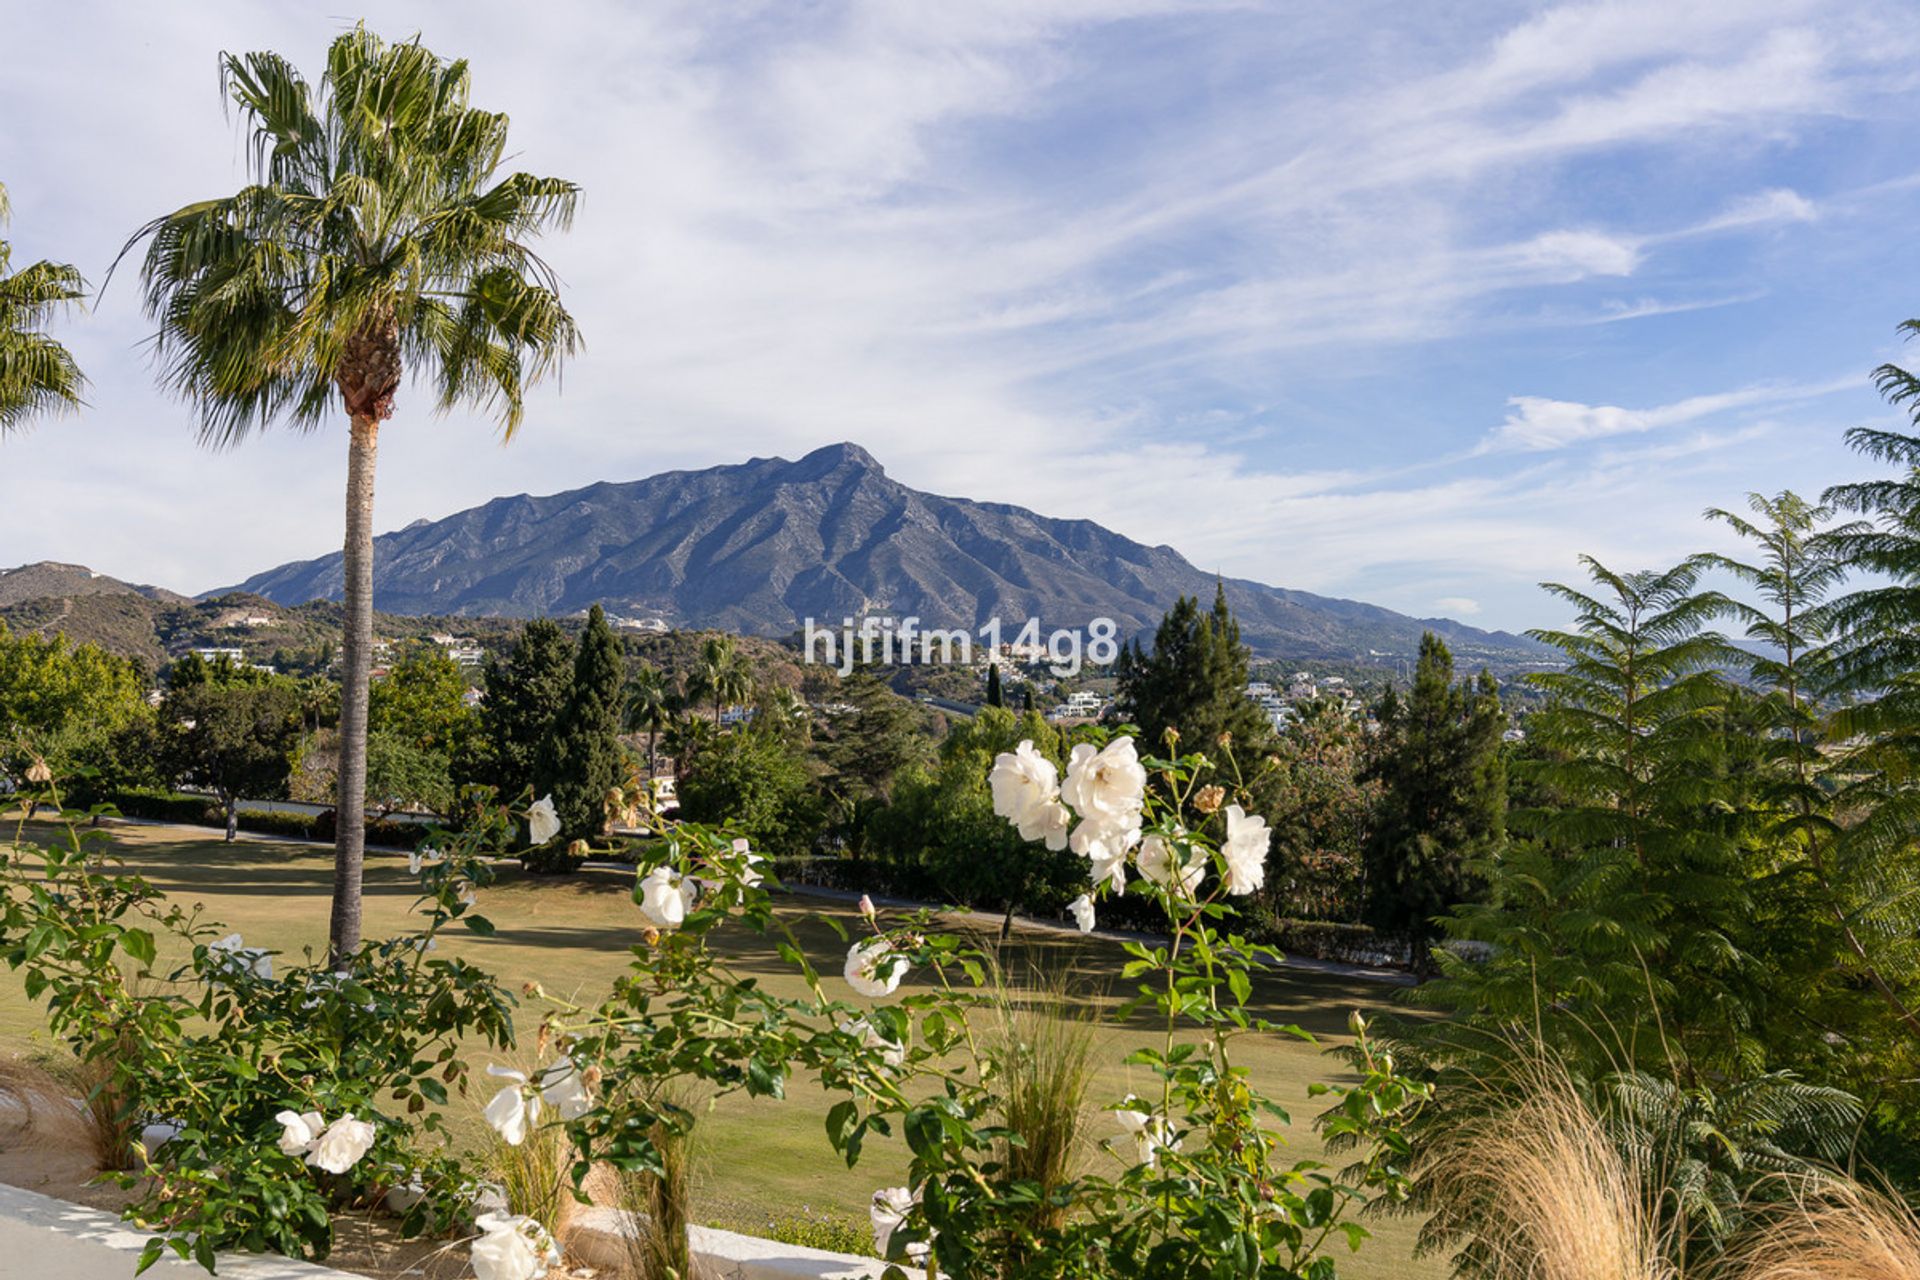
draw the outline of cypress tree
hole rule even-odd
[[[1033,713],[1035,709],[1032,685],[1029,681],[1022,689],[1021,708],[1022,712],[1028,714]]]
[[[575,840],[590,840],[605,834],[608,794],[620,781],[621,751],[617,740],[624,671],[619,645],[599,605],[593,606],[579,644],[567,698],[540,752],[537,772],[542,790],[552,795],[562,830],[555,843],[563,847]],[[571,869],[563,854],[542,859],[544,870]]]
[[[997,662],[990,662],[989,666],[985,702],[988,707],[1004,707],[1004,692]]]

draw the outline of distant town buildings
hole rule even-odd
[[[1283,729],[1296,715],[1295,706],[1300,703],[1319,699],[1333,702],[1349,715],[1357,715],[1362,709],[1362,701],[1358,692],[1346,678],[1338,676],[1315,677],[1310,671],[1296,671],[1286,678],[1284,689],[1267,680],[1252,680],[1245,687],[1246,696],[1264,712],[1275,729]]]

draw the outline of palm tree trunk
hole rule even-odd
[[[362,882],[365,836],[366,743],[372,647],[372,521],[379,421],[369,415],[352,417],[346,504],[346,533],[343,551],[344,599],[341,694],[336,809],[336,859],[329,938],[330,962],[337,967],[360,946],[362,927]]]

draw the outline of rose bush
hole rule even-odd
[[[212,1270],[216,1250],[234,1248],[321,1259],[332,1246],[331,1213],[344,1206],[373,1204],[396,1186],[409,1192],[401,1229],[409,1234],[460,1227],[470,1215],[475,1180],[439,1139],[450,1098],[466,1093],[469,1070],[458,1049],[463,1037],[503,1049],[512,1045],[512,999],[480,968],[433,955],[436,934],[453,925],[486,935],[493,926],[472,908],[494,871],[480,853],[513,818],[495,808],[409,863],[419,880],[413,932],[365,943],[338,968],[307,956],[289,964],[165,898],[142,878],[119,871],[107,853],[107,833],[83,825],[112,811],[65,812],[53,838],[41,840],[21,824],[0,852],[0,959],[21,972],[28,997],[45,1001],[50,1029],[80,1057],[96,1063],[115,1110],[133,1134],[152,1122],[167,1136],[157,1150],[136,1149],[117,1180],[138,1194],[125,1216],[154,1233],[138,1262],[142,1271],[169,1249]],[[43,812],[62,813],[56,782],[49,776],[26,793]]]

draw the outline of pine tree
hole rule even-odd
[[[900,770],[927,757],[929,741],[923,732],[923,715],[913,703],[895,693],[883,678],[868,671],[858,671],[844,679],[836,699],[846,707],[826,720],[814,750],[828,770],[828,783],[842,799],[885,798]]]
[[[1120,713],[1141,729],[1144,750],[1162,751],[1169,728],[1178,732],[1181,749],[1220,758],[1225,741],[1239,761],[1259,760],[1272,745],[1274,731],[1263,712],[1245,694],[1251,657],[1241,638],[1221,585],[1210,613],[1201,613],[1197,598],[1181,597],[1158,625],[1150,652],[1137,639],[1122,651],[1117,669]]]
[[[576,646],[557,623],[541,617],[528,622],[506,658],[491,657],[483,673],[483,697],[480,708],[480,730],[470,752],[456,762],[456,778],[491,784],[505,802],[517,802],[537,781],[538,756],[566,702],[572,684]]]
[[[608,815],[608,796],[621,782],[621,752],[618,737],[624,673],[620,647],[599,605],[594,605],[579,644],[568,696],[539,755],[537,771],[541,790],[551,795],[562,826],[554,844],[562,848],[576,840],[591,840],[604,836]],[[570,869],[572,861],[563,854],[539,859],[545,870]]]
[[[1495,683],[1484,669],[1477,680],[1455,683],[1452,657],[1444,642],[1431,632],[1423,634],[1412,687],[1404,702],[1389,696],[1379,707],[1380,745],[1366,777],[1382,784],[1379,808],[1366,849],[1368,916],[1376,925],[1414,938],[1416,958],[1424,956],[1434,917],[1468,899],[1475,886],[1474,864],[1496,853],[1505,837],[1505,773],[1500,750],[1504,718]]]

